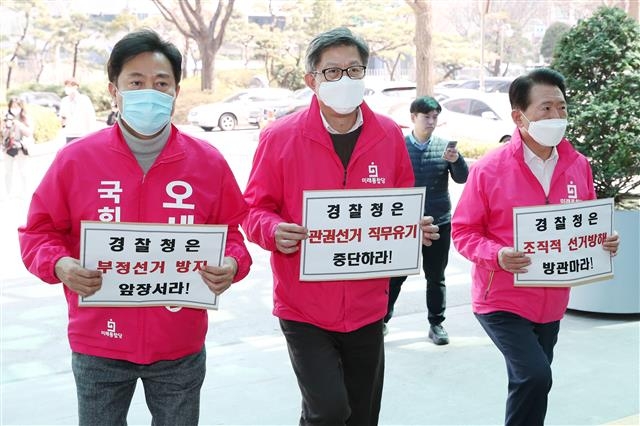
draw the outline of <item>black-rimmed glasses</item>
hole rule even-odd
[[[358,80],[364,78],[366,71],[366,66],[351,66],[344,69],[337,67],[332,67],[311,73],[315,75],[322,73],[325,79],[330,82],[337,81],[341,79],[345,72],[350,79]]]

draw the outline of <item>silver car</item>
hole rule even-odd
[[[257,125],[265,110],[276,110],[290,103],[293,95],[292,90],[277,88],[254,88],[240,91],[220,102],[201,105],[193,108],[189,111],[187,119],[189,123],[200,127],[206,131],[210,131],[217,127],[221,130],[226,131],[232,130],[239,126]]]

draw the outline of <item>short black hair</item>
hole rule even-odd
[[[441,106],[435,98],[428,96],[422,96],[424,97],[419,97],[412,102],[410,106],[410,113],[414,114],[417,113],[421,113],[426,114],[434,110],[440,113],[442,110]]]
[[[182,56],[179,50],[173,43],[162,40],[158,34],[154,31],[149,29],[144,29],[127,34],[116,43],[107,62],[108,80],[115,85],[125,63],[141,53],[150,52],[160,52],[170,61],[173,72],[176,85],[180,82],[182,71]]]
[[[516,78],[511,84],[509,88],[509,98],[512,109],[526,110],[530,104],[530,92],[533,85],[539,84],[559,87],[566,101],[566,88],[565,79],[563,75],[557,71],[550,68],[536,68],[527,74]]]

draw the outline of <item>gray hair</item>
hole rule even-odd
[[[323,51],[330,47],[341,46],[355,46],[358,50],[364,66],[367,65],[369,57],[369,47],[363,39],[354,35],[347,27],[338,27],[318,35],[311,41],[307,49],[306,54],[305,65],[307,73],[315,71]]]

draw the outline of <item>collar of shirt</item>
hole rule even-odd
[[[552,176],[559,157],[558,152],[556,147],[553,147],[550,157],[546,160],[544,160],[537,156],[527,145],[523,143],[524,158],[525,162],[542,186],[546,195],[548,195]]]
[[[431,137],[425,142],[423,143],[417,140],[414,135],[412,131],[409,135],[409,138],[411,142],[417,149],[421,151],[425,151],[429,145],[430,141],[431,141]]]
[[[336,130],[328,123],[323,114],[321,110],[320,112],[321,118],[324,126],[327,131],[332,134],[344,134],[349,133],[355,130],[360,127],[363,123],[363,116],[360,107],[358,107],[357,111],[357,116],[355,124],[346,132],[342,133]]]

